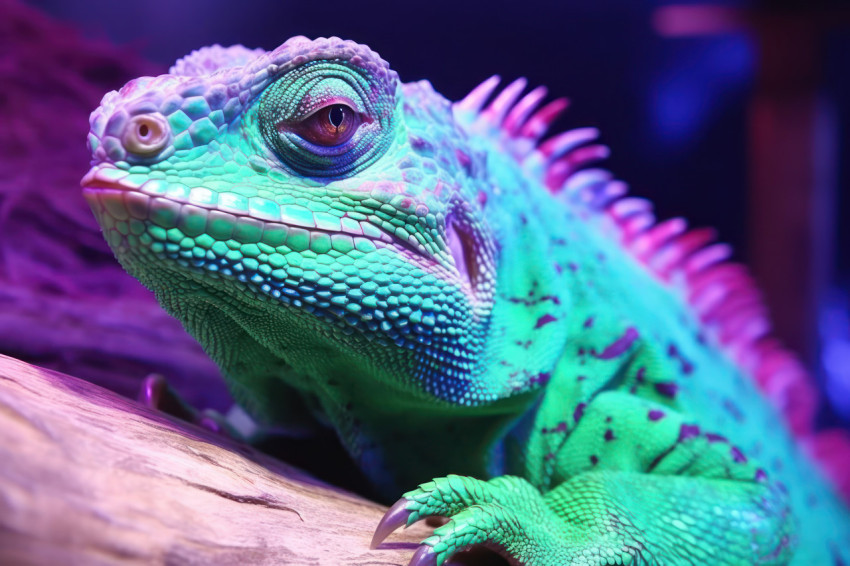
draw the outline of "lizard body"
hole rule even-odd
[[[190,54],[163,76],[141,78],[106,96],[91,120],[92,169],[83,180],[86,195],[116,256],[196,338],[222,369],[235,398],[260,423],[272,425],[314,418],[331,425],[369,480],[388,498],[427,481],[398,501],[376,531],[376,544],[394,528],[433,514],[453,517],[419,548],[412,564],[442,563],[458,550],[482,543],[520,564],[827,564],[850,560],[842,542],[850,539],[850,514],[791,434],[811,437],[812,396],[798,363],[766,336],[768,326],[757,294],[742,267],[723,262],[729,251],[704,230],[687,232],[680,218],[655,225],[647,202],[626,196],[624,185],[589,164],[606,154],[592,129],[573,130],[537,143],[565,104],[561,98],[538,109],[546,90],[538,88],[520,98],[526,82],[514,81],[483,108],[499,82],[490,78],[459,103],[451,104],[424,82],[402,84],[388,65],[367,47],[336,39],[293,38],[272,52],[213,46]]]

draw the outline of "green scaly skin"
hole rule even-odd
[[[712,260],[699,265],[691,248],[663,278],[638,258],[665,249],[654,231],[640,241],[642,215],[607,213],[621,186],[600,170],[569,171],[602,154],[597,145],[580,148],[595,132],[579,129],[534,148],[561,101],[532,113],[545,92],[538,88],[514,105],[526,83],[512,83],[482,112],[479,106],[496,85],[492,79],[454,107],[424,82],[401,84],[385,62],[366,47],[342,40],[293,38],[272,52],[213,46],[193,53],[161,77],[139,79],[106,96],[90,120],[93,169],[83,180],[86,195],[118,259],[193,334],[222,369],[234,397],[260,424],[277,427],[316,418],[334,427],[356,463],[388,499],[419,483],[396,504],[376,531],[375,545],[396,528],[434,514],[452,517],[416,553],[412,564],[442,564],[458,550],[484,544],[519,564],[836,564],[849,560],[850,516],[830,487],[797,448],[781,417],[744,369],[744,353],[756,350],[757,332],[724,339],[724,326],[699,323],[700,313],[685,300],[687,268],[713,278]],[[621,241],[634,224],[639,237],[626,247]]]

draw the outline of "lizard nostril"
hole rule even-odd
[[[170,130],[167,122],[161,114],[143,114],[131,118],[125,129],[122,142],[128,151],[143,156],[150,156],[160,152],[168,142]]]

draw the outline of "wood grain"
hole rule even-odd
[[[382,506],[326,485],[300,471],[241,444],[155,412],[90,383],[0,355],[0,564],[251,564],[374,565],[406,564],[418,542],[429,534],[427,527],[417,525],[391,536],[378,550],[369,550],[370,538],[384,510]]]

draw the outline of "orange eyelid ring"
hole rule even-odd
[[[125,128],[122,140],[123,144],[128,151],[141,156],[150,156],[159,152],[165,147],[169,140],[170,128],[165,117],[157,113],[151,113],[133,116],[128,122]]]

